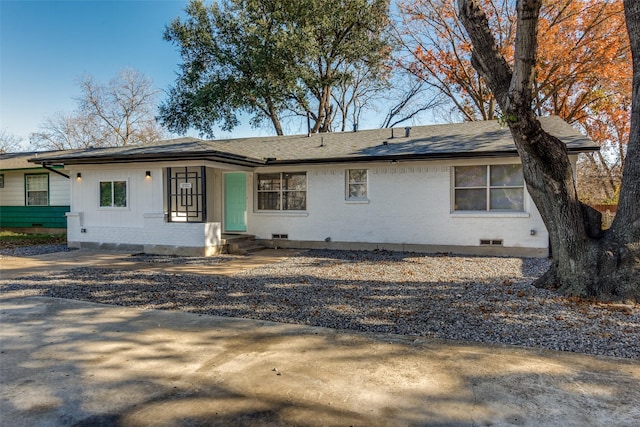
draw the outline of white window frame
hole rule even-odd
[[[114,209],[120,209],[120,210],[129,208],[129,189],[130,187],[128,179],[113,179],[109,180],[98,180],[98,205],[99,209],[105,209],[109,210]],[[114,183],[118,182],[125,182],[125,206],[114,206],[115,198]],[[102,184],[105,183],[111,183],[111,205],[101,205],[102,199],[101,194]]]
[[[345,169],[345,200],[351,202],[365,202],[369,200],[368,197],[369,193],[368,186],[368,176],[369,174],[368,169],[355,169]],[[350,190],[350,185],[364,185],[364,196],[352,196]],[[355,181],[351,182],[350,175],[351,171],[365,171],[364,181]]]
[[[39,173],[35,174],[25,174],[25,206],[50,206],[50,189],[49,174],[45,173]],[[29,187],[29,182],[31,177],[46,177],[46,190],[31,190]],[[42,191],[46,191],[46,202],[43,204],[31,204],[29,196],[30,192],[40,192]]]
[[[518,186],[491,186],[491,167],[500,166],[518,166],[523,167],[518,163],[501,163],[499,164],[488,164],[460,165],[452,167],[451,184],[451,214],[508,214],[521,215],[526,213],[527,206],[526,205],[526,186],[523,179],[523,184]],[[491,190],[496,190],[499,189],[522,189],[522,209],[491,209]],[[486,204],[485,209],[471,210],[457,210],[455,204],[457,190],[474,190],[482,189],[486,191]],[[461,167],[484,167],[486,175],[486,184],[482,186],[456,187],[455,182],[456,169]]]
[[[255,174],[255,212],[275,212],[279,213],[294,212],[307,212],[308,196],[308,175],[307,171],[285,171],[283,172],[261,172]],[[284,209],[284,193],[289,192],[303,192],[305,193],[305,204],[304,209]],[[305,179],[304,188],[303,190],[295,189],[297,190],[287,189],[283,189],[283,174],[304,174]],[[279,209],[260,209],[259,194],[264,193],[275,193],[278,192],[279,202]],[[277,190],[260,190],[260,175],[274,175],[279,174],[279,185]]]

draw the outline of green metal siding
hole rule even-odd
[[[56,228],[67,228],[67,223],[65,213],[70,211],[70,206],[0,206],[0,227],[33,227]]]

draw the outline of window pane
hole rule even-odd
[[[29,206],[48,206],[48,175],[44,174],[42,175],[26,175],[26,204]]]
[[[108,207],[112,206],[112,182],[100,182],[100,207]]]
[[[117,181],[113,183],[114,202],[113,206],[118,207],[126,207],[126,181]]]
[[[491,186],[524,186],[524,182],[522,170],[522,165],[494,165],[490,167],[490,178]]]
[[[349,176],[348,174],[349,183],[362,183],[366,182],[367,178],[367,170],[359,169],[361,170],[349,170],[348,172]]]
[[[458,211],[461,210],[487,210],[486,197],[486,190],[482,189],[459,190],[459,189],[455,191],[455,205],[454,210]]]
[[[350,184],[349,187],[349,198],[366,198],[367,194],[366,193],[366,184]]]
[[[524,189],[490,189],[491,205],[491,210],[505,210],[524,211]]]
[[[28,206],[47,206],[48,202],[47,191],[29,191],[28,194]]]
[[[258,210],[280,210],[280,199],[279,192],[260,192],[257,194],[258,202]]]
[[[283,173],[283,184],[282,188],[286,190],[306,190],[306,172],[296,172],[294,173]]]
[[[283,193],[283,210],[306,210],[306,191],[287,191]]]
[[[455,167],[455,187],[479,187],[486,186],[486,166],[469,166],[465,167]]]
[[[274,173],[272,174],[258,174],[258,190],[280,190],[280,173]]]
[[[27,191],[48,191],[48,175],[27,175]]]

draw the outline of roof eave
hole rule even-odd
[[[27,160],[34,164],[49,165],[116,164],[131,163],[148,163],[160,161],[173,161],[206,160],[240,166],[252,167],[302,164],[360,163],[365,162],[438,160],[480,158],[517,157],[518,153],[515,148],[512,150],[434,153],[385,155],[375,156],[346,156],[322,158],[292,159],[281,159],[273,158],[259,159],[218,151],[208,151],[185,153],[144,154],[121,156],[110,156],[66,157],[44,158],[38,157]],[[600,146],[589,146],[585,147],[567,147],[568,154],[577,154],[585,152],[591,152],[599,150]]]
[[[29,159],[29,162],[40,164],[52,164],[50,163],[69,165],[104,164],[143,163],[148,163],[162,161],[208,160],[241,166],[261,166],[267,162],[264,160],[251,158],[228,153],[205,151],[207,152],[154,154],[154,155],[145,154],[121,156],[96,156],[80,158],[64,157],[44,159],[42,158],[35,158]]]
[[[413,161],[436,160],[483,158],[516,157],[519,156],[516,149],[507,151],[503,150],[499,151],[465,152],[443,153],[410,154],[394,155],[372,156],[359,156],[323,158],[293,159],[267,159],[265,166],[304,164],[321,164],[344,163],[380,162],[393,161]],[[586,152],[598,151],[600,147],[596,146],[594,147],[568,148],[569,154],[578,154]]]

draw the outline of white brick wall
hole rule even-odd
[[[548,247],[548,233],[536,208],[527,194],[524,213],[500,213],[482,212],[471,214],[457,214],[451,212],[451,168],[456,165],[518,162],[518,158],[506,159],[437,162],[383,163],[368,165],[293,167],[281,171],[292,171],[307,170],[307,213],[268,213],[249,208],[249,233],[254,234],[259,238],[270,239],[273,234],[287,234],[290,240],[313,241],[323,241],[328,238],[335,242],[395,243],[453,246],[478,246],[481,239],[502,239],[505,247],[544,248]],[[345,170],[350,169],[368,169],[368,202],[350,202],[345,200]],[[250,201],[254,200],[256,194],[251,194]],[[531,230],[536,230],[536,234],[532,237]]]
[[[290,241],[324,242],[328,237],[332,242],[429,245],[448,247],[479,247],[481,240],[503,240],[503,247],[532,249],[543,255],[548,245],[548,234],[538,211],[525,191],[525,212],[511,213],[480,212],[471,214],[452,212],[452,168],[461,165],[509,164],[518,162],[517,157],[505,159],[484,159],[341,165],[328,165],[279,168],[262,168],[248,174],[247,187],[248,232],[260,239],[271,239],[273,234],[287,234]],[[221,170],[208,169],[208,177],[215,176],[218,182],[208,185],[209,202],[214,201],[212,211],[217,222],[204,223],[167,223],[164,219],[164,181],[162,164],[151,168],[149,164],[86,166],[82,169],[72,170],[72,211],[68,217],[69,242],[87,242],[101,244],[116,244],[200,247],[214,246],[220,243],[222,202]],[[303,212],[259,212],[254,209],[256,172],[307,171],[307,210]],[[129,191],[129,203],[126,209],[105,209],[98,206],[98,190],[99,180],[127,180]],[[361,202],[345,201],[345,173],[346,169],[368,169],[368,200]],[[152,179],[145,179],[145,170],[151,170]],[[76,172],[82,172],[82,181],[75,180]]]

